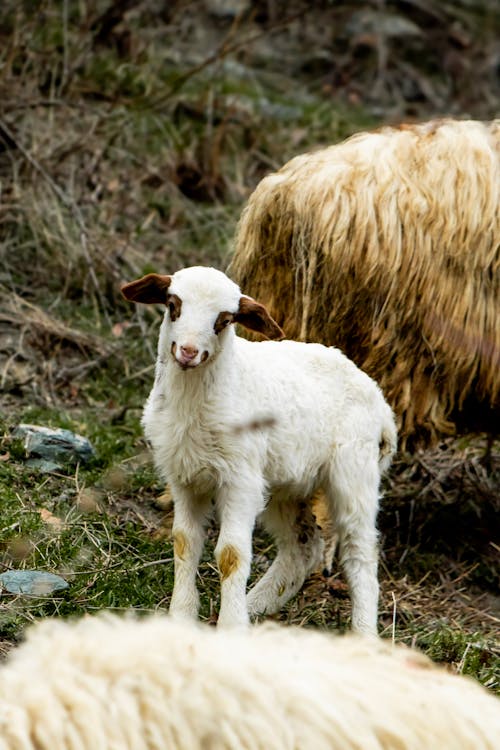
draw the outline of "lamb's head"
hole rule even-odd
[[[186,370],[195,368],[211,360],[222,348],[228,336],[234,336],[230,325],[236,322],[251,330],[273,339],[283,338],[283,331],[271,317],[265,307],[251,298],[242,294],[238,286],[220,271],[209,267],[194,266],[180,270],[172,275],[150,274],[123,286],[122,293],[128,300],[150,304],[159,303],[166,305],[166,309],[161,338],[162,356],[172,356],[179,367]]]

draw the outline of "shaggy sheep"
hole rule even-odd
[[[0,750],[261,750],[494,750],[498,750],[500,734],[500,702],[470,678],[456,676],[437,668],[424,656],[405,647],[393,648],[385,642],[351,636],[333,637],[323,633],[266,625],[243,630],[219,630],[198,624],[179,623],[163,615],[135,620],[102,615],[70,623],[50,619],[31,628],[25,643],[13,651],[0,669]]]
[[[172,276],[152,274],[122,287],[125,298],[144,303],[164,303],[167,307],[160,333],[155,382],[144,411],[143,423],[159,472],[171,487],[174,504],[174,539],[175,577],[170,613],[195,619],[198,612],[196,573],[202,550],[206,517],[214,501],[220,520],[220,532],[215,552],[221,578],[220,625],[247,624],[249,614],[274,613],[287,602],[321,560],[322,540],[307,499],[319,485],[326,491],[329,512],[339,537],[340,559],[350,588],[353,630],[376,634],[378,588],[376,519],[381,473],[388,467],[397,442],[393,416],[377,385],[336,349],[290,341],[250,342],[235,335],[233,322],[271,338],[282,338],[283,332],[260,303],[241,294],[239,287],[224,274],[214,268],[194,267],[178,271]],[[277,541],[278,553],[272,566],[246,597],[245,590],[250,570],[253,527],[258,515]]]
[[[380,384],[399,421],[401,442],[429,441],[459,429],[499,429],[500,401],[500,120],[489,123],[445,119],[423,124],[383,128],[375,132],[358,134],[337,145],[292,159],[281,170],[261,180],[241,215],[230,272],[241,287],[264,303],[289,337],[335,345]]]

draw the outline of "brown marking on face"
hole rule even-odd
[[[234,322],[234,315],[229,312],[226,311],[219,313],[215,322],[214,326],[214,330],[217,335],[227,326]]]
[[[188,548],[188,542],[185,534],[182,531],[178,530],[173,533],[173,539],[174,555],[181,560],[185,560],[185,555]]]
[[[241,296],[238,311],[234,315],[234,321],[239,323],[248,329],[262,334],[269,339],[279,340],[284,338],[285,334],[279,325],[270,315],[265,307],[250,297],[246,296]]]
[[[161,275],[153,273],[142,277],[135,281],[129,283],[122,286],[121,290],[124,297],[130,301],[139,302],[146,304],[156,304],[154,303],[166,304],[167,296],[172,277],[168,275]]]
[[[170,318],[172,322],[178,319],[181,313],[182,301],[177,295],[173,294],[168,294],[166,300],[166,304],[169,310]]]
[[[218,564],[222,582],[235,572],[239,566],[239,555],[237,549],[231,545],[226,545],[222,550],[219,557]]]

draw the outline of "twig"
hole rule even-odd
[[[93,350],[98,352],[101,357],[105,357],[112,353],[114,347],[99,336],[84,332],[70,327],[57,318],[51,316],[40,307],[10,291],[0,284],[0,292],[8,293],[8,307],[0,312],[0,321],[4,321],[16,326],[22,325],[30,327],[31,332],[38,331],[71,342],[82,350]]]
[[[142,368],[138,371],[132,374],[127,376],[124,381],[128,381],[140,378],[144,375],[152,371],[154,371],[155,367],[154,363]]]
[[[57,383],[63,382],[69,379],[77,379],[82,375],[86,375],[91,370],[102,365],[101,364],[110,357],[111,352],[105,352],[96,358],[71,367],[63,367],[58,369],[55,379]]]

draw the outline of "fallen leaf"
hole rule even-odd
[[[101,478],[102,485],[107,489],[115,491],[119,491],[125,488],[130,483],[130,479],[126,471],[121,466],[114,466],[107,470]]]
[[[55,528],[60,530],[64,527],[64,523],[61,518],[58,517],[46,508],[42,508],[39,512],[41,518],[43,522]]]
[[[120,337],[132,324],[130,321],[119,322],[114,324],[112,328],[112,335],[116,337]]]
[[[102,495],[97,490],[90,488],[84,488],[79,492],[76,503],[79,510],[85,513],[101,513],[102,509],[99,501]]]
[[[21,561],[27,558],[33,550],[33,543],[29,538],[20,536],[12,539],[9,543],[7,549],[7,555],[14,561]]]

